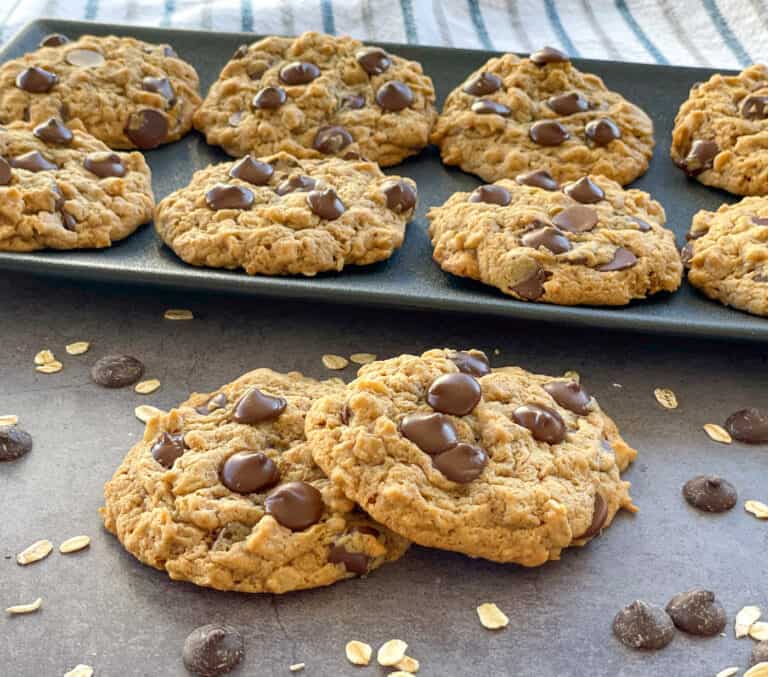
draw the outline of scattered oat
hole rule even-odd
[[[372,651],[372,647],[366,643],[356,640],[352,640],[347,643],[345,648],[346,656],[351,664],[367,666],[370,662]]]
[[[293,672],[297,672],[303,670],[305,667],[305,663],[302,662],[300,663],[293,664],[289,666],[289,671]]]
[[[724,669],[717,673],[716,677],[731,677],[736,674],[737,674],[740,668],[738,667],[729,667]]]
[[[48,540],[43,539],[35,542],[16,556],[17,562],[21,565],[25,565],[33,563],[43,559],[49,555],[53,548],[52,543]]]
[[[394,672],[388,673],[387,677],[412,677],[412,673],[407,672],[398,670]]]
[[[337,355],[331,354],[324,354],[322,357],[322,361],[325,367],[329,369],[336,370],[344,369],[348,365],[348,361],[345,357]]]
[[[718,425],[709,423],[704,425],[703,427],[708,436],[714,441],[725,444],[729,444],[732,443],[732,439],[729,433],[725,429]]]
[[[145,423],[147,423],[151,418],[155,416],[164,414],[164,411],[155,407],[148,405],[138,405],[134,411],[136,418]]]
[[[744,673],[743,677],[768,677],[768,662],[760,662],[752,667],[746,672]]]
[[[665,388],[656,388],[654,391],[654,395],[659,404],[666,409],[674,409],[678,408],[678,401],[676,395],[671,389]]]
[[[28,604],[24,604],[13,606],[6,608],[6,612],[13,615],[17,615],[31,613],[36,611],[40,609],[42,605],[42,598],[38,598],[33,602]]]
[[[79,664],[74,668],[63,676],[66,677],[92,677],[94,672],[93,667],[83,664]]]
[[[495,348],[493,351],[493,354],[497,356],[500,355],[501,352],[499,348]]]
[[[761,616],[761,609],[756,606],[746,606],[739,611],[735,620],[735,632],[736,638],[741,638],[747,636],[750,628],[754,623],[758,621]]]
[[[477,607],[477,613],[481,623],[485,628],[494,630],[506,627],[509,622],[508,617],[493,603],[484,603]]]
[[[142,394],[150,394],[154,392],[159,389],[161,384],[158,379],[148,379],[150,380],[141,381],[136,384],[134,388],[135,392]]]
[[[191,310],[185,309],[167,309],[164,313],[164,319],[169,320],[179,321],[184,320],[191,320],[195,318]]]
[[[62,370],[63,364],[57,360],[53,360],[42,365],[35,367],[36,371],[42,373],[49,374],[56,373]]]
[[[580,375],[578,371],[572,370],[568,370],[564,372],[563,376],[577,382],[577,383],[580,382]]]
[[[760,641],[764,641],[768,640],[768,622],[755,622],[750,626],[749,631],[749,636],[753,639]]]
[[[40,350],[35,356],[34,361],[35,365],[44,365],[55,361],[55,356],[51,351],[47,349]]]
[[[18,424],[18,417],[15,415],[2,415],[0,418],[0,426],[12,426]]]
[[[61,543],[59,547],[60,553],[65,554],[73,553],[83,549],[90,545],[90,538],[85,535],[80,535],[68,539]]]
[[[65,348],[67,353],[74,356],[84,354],[89,350],[90,346],[90,342],[84,341],[80,341],[68,344]]]
[[[613,383],[612,385],[614,388],[621,389],[623,388],[623,385],[618,383]]]
[[[370,363],[377,359],[377,355],[370,353],[357,353],[350,355],[349,359],[354,363],[362,365]]]
[[[768,505],[760,501],[754,500],[749,500],[745,502],[745,510],[753,515],[759,519],[768,519]]]
[[[409,674],[414,674],[418,672],[420,667],[419,661],[411,657],[406,655],[394,667]]]
[[[394,666],[402,660],[403,660],[408,646],[406,642],[398,639],[394,639],[386,642],[379,648],[377,655],[377,660],[380,665],[385,666]]]

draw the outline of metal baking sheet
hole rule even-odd
[[[323,274],[314,278],[252,277],[243,273],[191,267],[181,261],[157,239],[151,225],[106,251],[0,253],[0,269],[29,271],[90,280],[141,283],[171,287],[309,299],[364,305],[478,313],[555,323],[694,336],[729,337],[768,341],[768,320],[723,307],[698,293],[686,283],[675,295],[664,294],[620,308],[564,307],[515,301],[490,286],[445,274],[432,260],[425,213],[429,206],[441,203],[457,190],[470,190],[481,182],[475,177],[441,165],[436,148],[430,147],[417,157],[387,171],[412,177],[419,184],[420,202],[416,218],[410,223],[404,247],[387,262],[361,268],[351,267],[339,274]],[[708,78],[714,70],[585,60],[573,61],[580,68],[601,75],[611,89],[616,89],[649,112],[655,122],[657,145],[650,169],[634,186],[648,191],[666,208],[669,224],[681,245],[693,214],[700,209],[715,209],[724,201],[734,201],[734,197],[687,180],[669,159],[669,142],[674,115],[693,83]],[[198,69],[204,93],[238,45],[257,39],[255,35],[160,29],[42,19],[29,25],[0,52],[1,61],[34,49],[43,35],[58,31],[73,37],[86,33],[128,35],[152,42],[167,42]],[[148,153],[157,200],[187,183],[193,172],[213,162],[229,159],[220,149],[208,146],[200,134],[192,133],[179,142]],[[436,84],[439,101],[469,73],[493,55],[489,52],[420,46],[386,45],[390,50],[420,62]]]

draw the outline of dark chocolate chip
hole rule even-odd
[[[248,54],[249,48],[247,44],[242,44],[236,49],[232,56],[232,60],[238,60],[243,58]]]
[[[160,78],[147,76],[142,79],[142,89],[149,92],[158,94],[166,100],[171,107],[176,103],[176,96],[172,85],[169,79],[165,77]]]
[[[629,250],[623,247],[618,247],[614,253],[614,255],[611,261],[597,267],[596,270],[603,272],[608,272],[624,270],[632,267],[636,264],[638,260],[635,254]]]
[[[507,116],[511,113],[511,109],[509,107],[502,103],[487,99],[480,99],[472,103],[471,109],[474,113],[481,114],[494,114],[502,116]]]
[[[487,72],[482,72],[471,80],[463,87],[463,91],[468,94],[475,96],[483,96],[494,93],[500,89],[502,85],[502,81],[500,77],[495,74]]]
[[[727,621],[725,610],[720,602],[716,600],[713,592],[701,589],[694,589],[674,596],[666,606],[666,610],[676,627],[689,634],[704,636],[713,636],[723,632]]]
[[[247,155],[233,165],[229,173],[230,176],[258,186],[267,184],[273,175],[274,171],[273,167],[268,163],[255,159],[252,155]]]
[[[68,63],[74,66],[88,68],[102,66],[105,62],[105,58],[101,53],[90,49],[73,49],[66,53],[65,59]]]
[[[306,192],[315,188],[317,182],[312,178],[305,175],[295,175],[279,184],[276,190],[277,194],[282,196],[294,192]]]
[[[228,402],[227,396],[222,391],[208,400],[208,402],[204,405],[196,408],[197,412],[203,415],[206,415],[218,409],[220,409],[226,406]]]
[[[186,447],[184,440],[183,434],[163,432],[155,442],[150,450],[151,454],[159,464],[166,468],[171,468],[176,460],[184,454]]]
[[[652,230],[652,226],[647,222],[637,217],[630,217],[631,221],[633,221],[641,232],[648,232]]]
[[[74,216],[67,212],[62,209],[59,212],[63,227],[67,230],[72,232],[76,232],[76,227],[77,221]]]
[[[306,62],[292,62],[281,69],[279,73],[279,78],[288,85],[293,86],[306,84],[314,80],[320,75],[321,71],[315,64]]]
[[[238,401],[232,418],[237,422],[243,424],[254,424],[277,419],[287,407],[287,403],[285,399],[269,395],[256,388],[252,388]]]
[[[751,656],[751,665],[756,665],[763,662],[768,663],[768,639],[754,644]]]
[[[529,131],[529,136],[533,142],[543,146],[556,146],[565,142],[570,136],[568,130],[559,122],[552,120],[542,120],[533,124]]]
[[[209,624],[197,628],[186,638],[183,650],[183,662],[188,671],[200,677],[217,677],[233,670],[241,661],[244,655],[244,643],[242,635],[232,626],[216,624]]]
[[[471,375],[459,372],[455,373],[445,374],[435,379],[430,386],[427,395],[427,402],[436,411],[457,416],[463,416],[469,414],[481,400],[482,390],[479,382]]]
[[[586,111],[590,106],[588,101],[577,92],[571,92],[552,97],[546,101],[547,106],[557,114],[565,116]]]
[[[764,217],[752,216],[751,220],[755,225],[762,226],[768,226],[768,217]]]
[[[313,148],[318,151],[325,154],[336,154],[353,142],[353,137],[343,126],[337,125],[320,127],[313,141]]]
[[[112,177],[123,177],[126,173],[126,169],[119,155],[113,152],[106,151],[91,153],[84,159],[83,164],[87,170],[101,178]]]
[[[92,366],[91,373],[93,381],[99,385],[109,388],[121,388],[132,384],[138,381],[144,373],[144,364],[133,356],[113,354],[101,358]]]
[[[576,205],[565,209],[557,214],[553,219],[553,224],[562,230],[575,233],[587,232],[593,229],[598,223],[598,214],[594,208],[581,205]]]
[[[747,119],[760,120],[768,117],[768,96],[760,96],[754,95],[746,98],[743,103],[741,109],[741,115]]]
[[[487,356],[481,351],[461,351],[451,354],[450,358],[461,372],[468,374],[475,377],[481,377],[489,374],[491,370]]]
[[[694,254],[694,246],[693,242],[687,242],[682,248],[680,254],[681,260],[685,268],[689,268],[693,258]]]
[[[525,300],[534,301],[542,297],[545,292],[544,284],[553,274],[537,264],[535,270],[526,278],[509,289]]]
[[[330,188],[320,190],[314,190],[309,192],[306,197],[307,204],[312,212],[321,218],[327,220],[334,220],[340,217],[346,210],[346,208],[334,189]]]
[[[540,247],[544,247],[554,254],[559,254],[567,252],[571,250],[572,246],[567,237],[560,231],[550,226],[544,225],[521,235],[521,245],[537,249]]]
[[[12,175],[12,169],[10,163],[4,158],[0,156],[0,185],[3,186],[7,185],[10,183]]]
[[[36,137],[47,143],[61,145],[70,143],[73,138],[72,132],[57,118],[51,117],[45,122],[35,127],[33,132]]]
[[[242,186],[222,184],[217,184],[206,193],[205,197],[207,205],[214,210],[231,209],[246,210],[250,208],[254,201],[254,195],[250,190]]]
[[[503,186],[492,184],[488,184],[477,187],[471,194],[468,199],[469,202],[494,204],[501,206],[507,206],[511,200],[511,196],[508,190]]]
[[[768,443],[768,412],[754,408],[748,408],[738,411],[730,415],[725,422],[724,427],[734,439],[750,444],[759,444]]]
[[[62,34],[53,33],[55,34],[50,34],[44,37],[39,44],[40,47],[57,47],[67,43],[71,40]]]
[[[32,66],[20,72],[17,77],[15,83],[18,88],[31,93],[42,93],[50,91],[58,82],[58,77],[57,75],[42,68]]]
[[[468,483],[480,476],[488,461],[488,456],[482,448],[466,443],[459,443],[453,447],[433,457],[432,463],[448,480],[462,484]]]
[[[585,204],[592,204],[600,201],[605,198],[605,194],[601,187],[590,179],[587,175],[577,181],[566,185],[563,190],[567,195],[578,202]]]
[[[359,575],[364,575],[368,573],[370,562],[370,557],[363,553],[357,553],[348,551],[343,545],[331,545],[328,556],[328,560],[330,563],[343,565],[346,571]]]
[[[417,198],[416,190],[412,184],[402,179],[389,180],[382,184],[381,190],[386,197],[387,208],[398,213],[402,213],[410,211],[416,206]]]
[[[457,433],[449,417],[440,413],[416,413],[405,416],[399,424],[400,433],[427,454],[433,455],[441,453],[455,446],[458,442]]]
[[[736,505],[738,498],[737,490],[731,483],[724,479],[715,475],[702,475],[693,478],[684,484],[682,491],[685,500],[692,506],[703,511],[717,513],[726,511],[731,509]]]
[[[382,85],[376,93],[375,100],[384,111],[395,112],[405,109],[413,103],[414,98],[413,93],[409,86],[402,81],[392,80]]]
[[[543,386],[547,393],[561,406],[579,415],[586,416],[590,411],[591,397],[583,387],[577,381],[552,381]]]
[[[287,96],[285,92],[282,88],[274,86],[268,86],[258,91],[252,100],[252,106],[256,109],[274,110],[282,106],[287,101]]]
[[[13,168],[22,169],[32,172],[49,171],[58,169],[58,165],[46,159],[42,154],[37,151],[32,151],[10,159],[10,163]]]
[[[142,109],[130,115],[124,131],[126,135],[139,149],[146,150],[155,148],[166,141],[169,127],[167,116],[160,111],[153,109]]]
[[[179,58],[178,54],[171,45],[162,45],[162,49],[164,57],[173,58]]]
[[[385,72],[391,66],[391,60],[388,54],[383,50],[379,48],[367,48],[359,50],[356,54],[356,59],[365,72],[371,75],[379,75]]]
[[[569,62],[569,57],[565,53],[553,47],[545,46],[545,47],[530,54],[530,60],[535,64],[540,67],[547,64],[556,63]]]
[[[530,403],[518,407],[513,413],[513,417],[516,423],[530,430],[535,440],[557,445],[565,439],[566,428],[563,420],[558,412],[546,406]]]
[[[359,94],[351,94],[342,98],[340,103],[341,107],[345,107],[354,110],[360,109],[364,107],[366,103],[365,97]]]
[[[275,518],[278,523],[293,531],[299,531],[307,528],[318,522],[322,516],[324,507],[322,494],[310,484],[300,481],[283,484],[270,493],[265,500],[266,512]]]
[[[579,540],[590,538],[600,533],[606,522],[608,515],[608,505],[604,498],[600,493],[596,493],[595,496],[592,521],[586,531],[576,538]]]
[[[275,486],[280,481],[280,475],[277,465],[265,454],[261,452],[242,451],[234,454],[225,460],[221,470],[221,479],[223,484],[232,491],[243,494],[258,492]]]
[[[27,454],[33,448],[33,441],[31,435],[26,431],[14,424],[9,426],[0,426],[0,462],[13,461]]]
[[[559,184],[551,175],[547,170],[535,170],[530,172],[520,174],[515,177],[518,184],[541,188],[545,190],[554,191],[559,189]]]
[[[675,626],[670,617],[665,610],[658,606],[649,604],[640,600],[636,600],[622,609],[615,617],[613,623],[613,631],[616,637],[624,644],[630,648],[656,650],[663,648],[671,642],[675,634]]]
[[[712,167],[714,159],[720,151],[716,142],[709,140],[696,140],[692,145],[689,153],[680,165],[683,170],[690,176],[695,176]]]
[[[600,118],[602,119],[593,120],[588,123],[585,128],[585,134],[587,138],[597,146],[604,146],[608,144],[612,141],[621,138],[621,131],[617,124],[612,120],[608,118]]]

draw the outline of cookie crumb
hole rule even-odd
[[[322,361],[325,367],[332,370],[340,370],[345,368],[350,363],[345,357],[337,355],[331,354],[324,354],[322,357]]]
[[[405,657],[405,653],[408,647],[407,643],[398,639],[393,639],[384,643],[379,649],[377,653],[377,660],[380,665],[388,667],[394,666],[401,661]]]
[[[731,435],[722,427],[716,424],[708,423],[703,426],[704,429],[707,435],[714,441],[725,444],[731,444],[732,440]]]
[[[671,389],[665,388],[656,388],[654,391],[654,395],[658,403],[663,407],[667,409],[678,409],[678,401],[676,395]]]
[[[34,357],[34,361],[35,365],[41,366],[55,361],[55,357],[51,350],[43,349],[38,352]]]
[[[136,418],[143,422],[143,423],[147,423],[151,418],[155,416],[165,414],[162,410],[152,406],[148,405],[138,405],[134,411]]]
[[[397,663],[394,667],[398,668],[398,670],[403,671],[409,674],[414,674],[418,672],[420,667],[420,662],[412,657],[405,655],[402,660]]]
[[[87,352],[90,347],[90,343],[86,341],[79,341],[66,345],[65,349],[68,354],[74,356],[83,354]]]
[[[289,666],[289,671],[292,672],[297,672],[302,670],[305,668],[305,664],[306,663],[302,662],[300,663],[296,663]]]
[[[742,638],[748,636],[750,627],[758,621],[761,616],[761,609],[756,606],[746,606],[739,611],[735,620],[735,634],[736,638]]]
[[[768,641],[768,622],[756,622],[750,626],[749,631],[749,636],[753,639],[760,641]]]
[[[84,664],[79,664],[74,668],[63,676],[66,677],[92,677],[94,671],[92,667]]]
[[[12,426],[18,424],[18,417],[15,415],[2,415],[0,418],[0,426]]]
[[[42,365],[35,367],[36,371],[47,374],[51,374],[59,372],[63,369],[63,364],[57,360],[53,360]]]
[[[369,364],[377,359],[377,355],[370,353],[353,353],[349,358],[351,362],[362,365]]]
[[[346,656],[351,664],[365,666],[369,665],[372,654],[372,648],[369,644],[356,640],[352,640],[347,643],[345,648]]]
[[[729,667],[724,669],[717,673],[716,677],[731,677],[736,674],[737,674],[740,668],[736,667]]]
[[[507,626],[509,622],[508,617],[493,603],[484,603],[477,607],[477,613],[481,623],[485,628],[493,630],[503,628]]]
[[[45,539],[37,541],[18,554],[16,558],[18,564],[23,565],[34,563],[47,557],[53,549],[53,544],[48,540]]]
[[[761,520],[768,519],[768,505],[760,501],[754,500],[749,500],[745,502],[745,510]]]
[[[177,321],[191,320],[194,319],[194,315],[191,310],[185,309],[167,309],[164,313],[164,319],[168,320]]]
[[[151,379],[143,381],[137,383],[134,388],[135,392],[139,394],[150,394],[154,392],[159,389],[161,384],[158,379]]]
[[[42,605],[42,598],[38,597],[35,601],[31,603],[12,606],[5,609],[6,612],[12,615],[20,615],[34,612],[40,609]]]
[[[68,554],[76,552],[88,547],[90,544],[90,538],[86,535],[80,535],[68,539],[61,543],[59,547],[59,552],[62,554]]]

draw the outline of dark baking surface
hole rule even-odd
[[[247,656],[239,675],[287,676],[290,663],[306,662],[305,676],[386,675],[380,667],[354,668],[344,659],[344,644],[355,637],[377,646],[388,638],[406,639],[425,677],[469,676],[564,677],[711,677],[728,665],[746,666],[753,641],[733,639],[733,616],[746,604],[768,605],[765,574],[768,526],[743,511],[745,499],[768,499],[768,448],[715,444],[700,428],[748,405],[765,405],[766,353],[759,345],[679,340],[573,328],[567,330],[478,316],[351,308],[345,306],[65,281],[8,273],[0,279],[2,346],[0,353],[0,414],[15,414],[34,437],[35,447],[22,461],[0,464],[0,608],[44,597],[44,606],[38,613],[10,619],[0,612],[0,674],[12,677],[57,677],[80,662],[94,666],[96,677],[185,675],[180,659],[183,640],[194,627],[217,620],[234,624],[246,634]],[[232,594],[195,588],[138,563],[100,525],[101,488],[143,429],[132,409],[142,402],[168,409],[193,390],[208,391],[257,366],[297,370],[316,377],[354,373],[325,371],[320,360],[322,353],[374,352],[383,357],[444,345],[486,349],[495,365],[514,363],[546,374],[575,369],[641,454],[627,475],[641,513],[620,515],[612,527],[585,548],[566,552],[561,560],[536,569],[505,566],[414,546],[403,559],[369,576],[327,588],[279,596]],[[626,650],[611,634],[611,620],[620,607],[638,597],[663,606],[673,594],[699,585],[714,589],[729,614],[727,637],[703,639],[680,635],[661,653]],[[144,360],[147,378],[159,377],[163,388],[149,396],[103,389],[90,382],[89,367],[101,356],[117,350]],[[739,489],[739,504],[729,513],[708,516],[688,507],[680,493],[683,482],[700,473],[720,473]],[[48,538],[55,544],[80,533],[92,536],[91,550],[67,556],[55,552],[43,561],[20,568],[13,557],[36,539]],[[510,617],[509,628],[495,633],[481,628],[474,608],[486,600],[496,602]],[[52,349],[65,365],[61,373],[45,376],[34,371],[33,355],[42,348]],[[682,403],[677,411],[663,410],[653,398],[654,387],[672,387]],[[188,322],[163,321],[163,310],[172,307],[191,308],[197,318]],[[69,357],[63,346],[77,340],[93,341],[90,353]]]
[[[388,172],[411,176],[419,184],[420,206],[401,250],[388,262],[357,269],[351,267],[341,275],[325,274],[314,279],[251,277],[239,272],[194,268],[184,264],[156,238],[151,225],[107,251],[53,252],[23,254],[0,253],[0,268],[60,275],[103,281],[148,282],[157,285],[384,306],[471,312],[575,325],[630,329],[681,335],[737,337],[765,341],[768,337],[768,321],[724,307],[701,296],[686,284],[674,295],[661,294],[623,309],[575,308],[519,302],[490,287],[443,273],[432,261],[424,214],[430,205],[440,204],[455,191],[470,190],[481,182],[476,177],[443,166],[434,147]],[[648,191],[665,206],[669,224],[681,245],[694,213],[700,209],[716,209],[721,203],[735,198],[687,180],[669,159],[669,142],[674,115],[694,82],[709,78],[713,70],[584,60],[574,60],[578,67],[601,75],[607,84],[644,108],[655,119],[657,146],[649,172],[633,185]],[[255,36],[94,24],[44,19],[31,24],[0,52],[1,61],[35,48],[43,35],[59,31],[73,37],[84,33],[129,35],[152,42],[169,42],[199,70],[204,93],[239,44],[253,40]],[[179,142],[146,154],[153,170],[157,200],[187,183],[195,170],[228,158],[221,150],[206,145],[202,136],[194,132]],[[392,50],[421,62],[437,87],[439,101],[471,71],[486,61],[491,52],[397,45]]]

